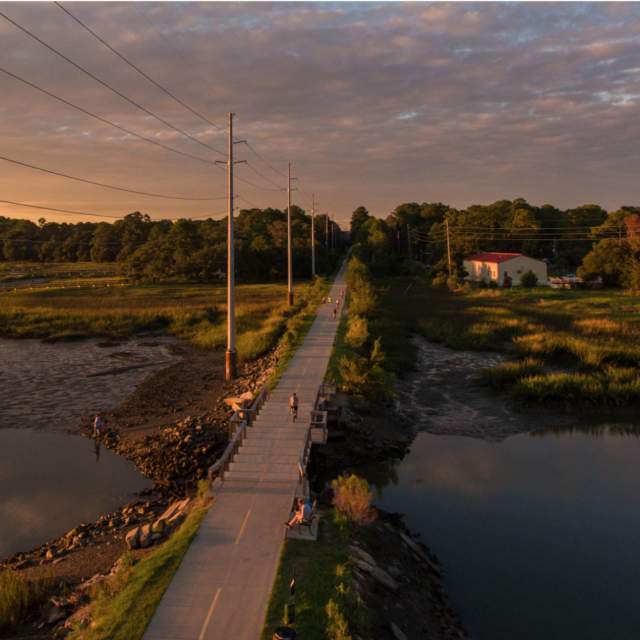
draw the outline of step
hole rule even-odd
[[[294,452],[290,453],[278,453],[277,448],[272,451],[274,452],[251,453],[242,451],[242,455],[238,454],[235,458],[234,462],[252,463],[256,463],[258,464],[268,462],[278,464],[290,464],[297,465],[300,455]]]
[[[239,455],[288,455],[299,457],[302,453],[303,445],[295,443],[267,443],[260,444],[246,442],[240,449],[235,459],[237,460]]]
[[[229,473],[236,471],[256,472],[257,473],[271,472],[278,473],[288,473],[293,470],[297,470],[297,463],[288,462],[286,463],[277,463],[269,461],[260,463],[256,462],[245,462],[240,459],[229,464]]]
[[[232,481],[290,481],[293,485],[297,482],[299,473],[295,469],[289,472],[261,472],[235,471],[228,473],[225,477],[225,482]]]
[[[282,439],[295,441],[300,440],[302,441],[306,439],[308,429],[287,429],[272,427],[273,428],[255,429],[247,434],[246,440]]]

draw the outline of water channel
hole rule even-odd
[[[150,373],[175,361],[171,347],[174,341],[161,338],[150,340],[134,340],[120,343],[91,340],[72,342],[46,343],[35,340],[0,340],[0,505],[0,559],[19,551],[26,551],[84,522],[90,522],[125,503],[137,492],[151,485],[130,462],[105,449],[95,450],[92,440],[65,432],[90,422],[93,412],[114,408]]]
[[[152,485],[137,470],[132,463],[104,448],[96,449],[92,441],[84,437],[22,429],[0,429],[0,559],[19,551],[26,551],[65,532],[83,522],[91,522],[101,515],[119,507],[134,493]]]
[[[480,363],[483,354],[460,354],[426,343],[421,345],[421,357],[429,359],[404,389],[408,410],[417,411],[422,401],[425,412],[420,431],[409,453],[394,470],[392,481],[380,486],[376,503],[388,510],[404,513],[409,527],[420,534],[444,565],[447,592],[474,640],[626,640],[640,637],[640,609],[636,600],[640,587],[640,426],[613,424],[575,424],[541,429],[541,417],[536,418],[538,429],[527,434],[508,428],[517,415],[464,376],[476,357]],[[520,430],[529,431],[531,417],[523,417]],[[461,394],[454,394],[453,380],[465,387]],[[456,363],[462,358],[466,367],[455,375]]]

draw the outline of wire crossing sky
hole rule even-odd
[[[219,205],[196,200],[225,196],[225,173],[212,163],[221,157],[210,149],[224,149],[226,112],[236,112],[237,137],[250,143],[236,147],[237,157],[250,162],[240,166],[240,193],[258,206],[285,207],[286,163],[291,160],[302,185],[293,202],[309,209],[311,190],[321,195],[322,207],[343,223],[360,203],[382,217],[402,201],[442,201],[459,207],[513,197],[565,207],[595,202],[609,209],[640,202],[638,187],[640,116],[640,5],[633,3],[345,3],[151,3],[63,3],[72,17],[53,3],[0,3],[1,12],[64,56],[60,56],[11,23],[0,18],[0,67],[64,100],[67,104],[4,73],[0,73],[0,154],[59,174],[82,177],[86,182],[68,180],[18,164],[0,164],[0,214],[35,219],[43,215],[7,202],[115,215],[141,210],[154,218],[215,215]],[[176,194],[195,200],[172,201],[129,193]],[[128,191],[107,190],[95,185],[126,185]]]

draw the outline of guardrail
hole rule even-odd
[[[318,409],[321,399],[325,402],[327,397],[335,393],[335,385],[328,383],[322,383],[318,389],[314,403],[314,407],[310,413],[310,423],[302,452],[299,460],[298,467],[300,482],[304,481],[312,444],[316,442],[326,443],[328,434],[327,418],[328,412],[323,409]],[[322,434],[321,440],[314,440],[314,432],[320,430]]]
[[[220,458],[212,465],[208,468],[208,478],[211,483],[217,480],[222,480],[224,475],[238,450],[242,444],[246,435],[247,428],[252,424],[267,398],[268,394],[268,388],[264,387],[254,399],[249,407],[239,409],[234,412],[229,421],[233,428],[233,433],[228,444]]]

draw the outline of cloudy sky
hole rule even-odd
[[[566,207],[594,201],[608,208],[639,203],[640,75],[640,4],[560,3],[375,3],[69,3],[67,8],[130,60],[210,120],[224,128],[227,111],[235,111],[237,136],[248,140],[270,166],[244,146],[236,146],[238,156],[250,162],[239,167],[241,177],[264,189],[240,182],[241,205],[284,206],[283,173],[290,159],[300,180],[293,200],[309,208],[312,190],[318,193],[320,208],[345,221],[356,206],[364,203],[375,215],[384,215],[403,201],[442,201],[457,206],[516,197]],[[193,115],[139,75],[52,3],[0,3],[0,11],[141,105],[202,142],[194,142],[118,97],[0,17],[0,67],[127,129],[209,162],[188,158],[136,138],[81,113],[0,72],[0,155],[91,180],[152,192],[196,198],[225,196],[225,172],[210,163],[223,157],[203,145],[225,150],[225,133]],[[117,215],[138,209],[159,218],[222,213],[226,201],[174,201],[122,193],[71,181],[0,161],[0,199]],[[77,219],[0,204],[0,214],[46,219]]]

